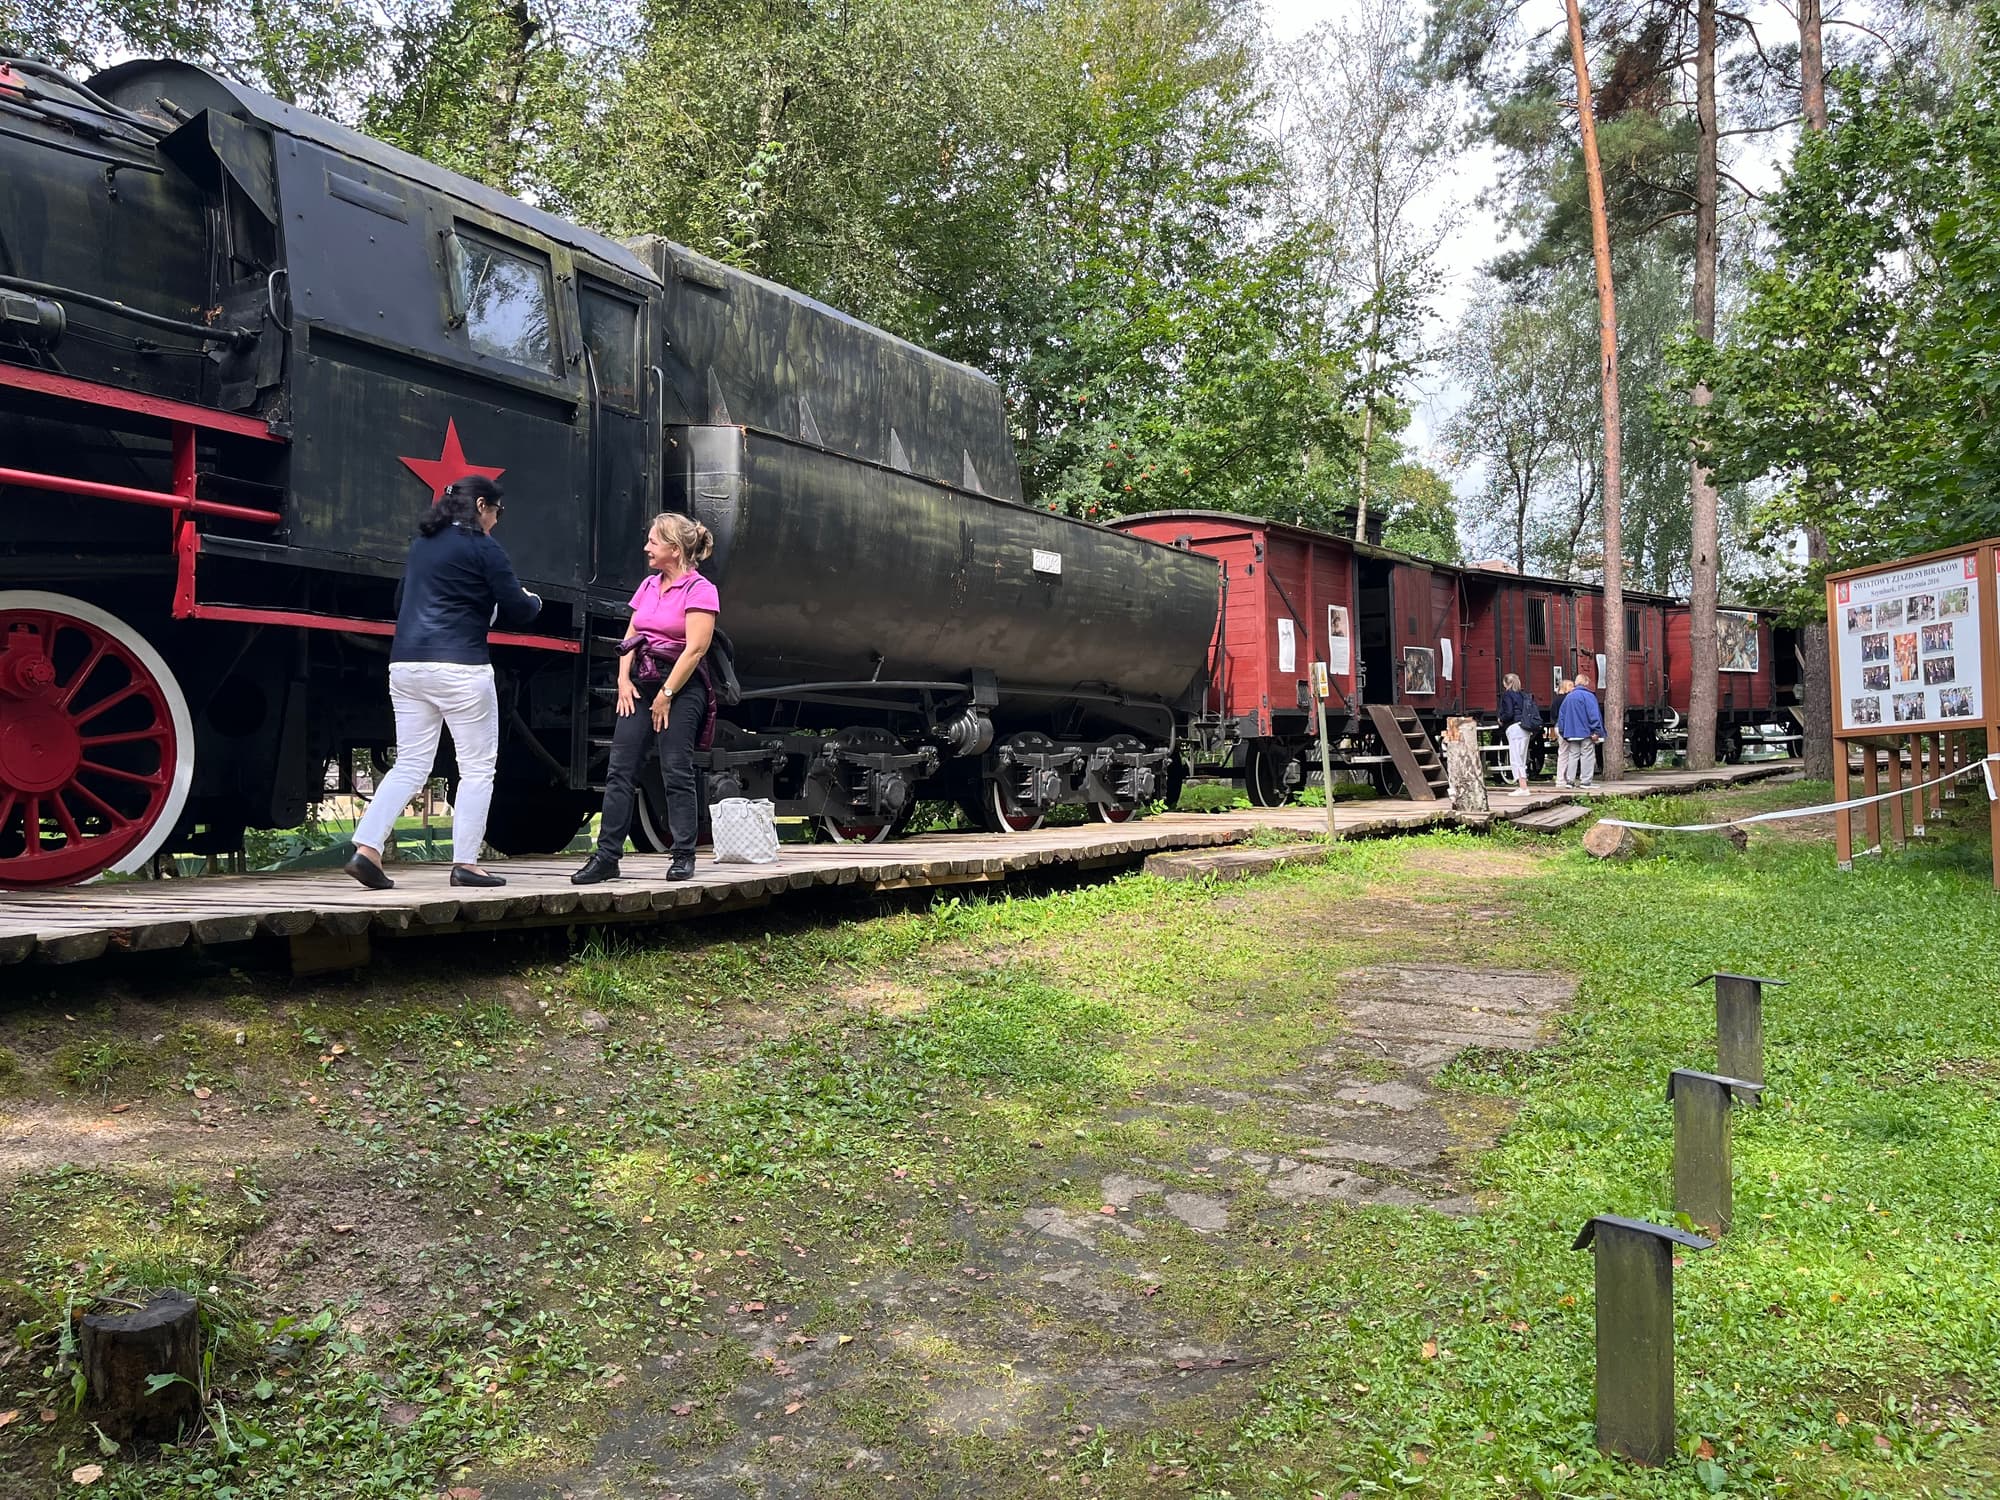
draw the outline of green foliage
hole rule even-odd
[[[1986,7],[1969,76],[1943,109],[1936,108],[1936,81],[1841,79],[1830,132],[1807,136],[1771,209],[1772,250],[1724,347],[1680,351],[1689,373],[1707,376],[1719,399],[1699,431],[1726,476],[1775,482],[1777,492],[1759,519],[1773,537],[1810,524],[1825,533],[1831,569],[1954,544],[2000,531],[2000,440],[1995,437],[1996,370],[2000,365],[2000,140],[2000,16]],[[1804,615],[1822,608],[1815,581],[1807,579],[1796,602]]]

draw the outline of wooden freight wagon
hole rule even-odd
[[[1629,764],[1642,768],[1654,765],[1673,724],[1668,701],[1666,619],[1673,602],[1661,596],[1627,591],[1624,597],[1623,622],[1626,656],[1626,739]],[[1604,602],[1602,588],[1595,585],[1576,585],[1577,648],[1567,676],[1587,668],[1602,697],[1605,659]]]
[[[1113,523],[1117,529],[1216,558],[1222,570],[1222,624],[1212,654],[1208,702],[1209,742],[1259,805],[1282,803],[1317,768],[1316,723],[1310,692],[1311,664],[1325,660],[1330,670],[1329,731],[1336,765],[1365,771],[1385,791],[1403,788],[1411,796],[1441,795],[1447,782],[1431,736],[1446,715],[1461,711],[1464,674],[1461,602],[1457,571],[1339,536],[1253,517],[1204,510],[1138,514]]]

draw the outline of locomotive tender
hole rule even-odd
[[[706,764],[709,796],[764,795],[846,839],[889,835],[922,796],[956,798],[997,830],[1029,828],[1064,801],[1119,822],[1172,781],[1177,725],[1197,703],[1216,616],[1216,569],[1205,559],[1024,505],[1003,402],[991,380],[801,296],[658,239],[623,245],[190,64],[129,61],[79,84],[29,59],[0,57],[0,888],[58,884],[137,867],[165,848],[232,851],[246,828],[295,826],[325,791],[325,768],[393,740],[385,687],[393,592],[414,524],[447,482],[472,472],[502,478],[511,500],[502,540],[546,606],[532,633],[494,635],[505,734],[488,840],[506,854],[560,849],[595,807],[608,743],[612,677],[648,518],[662,507],[689,511],[716,533],[712,563],[744,688]]]

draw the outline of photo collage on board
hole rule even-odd
[[[1834,623],[1841,638],[1842,678],[1849,692],[1844,707],[1847,728],[1867,728],[1885,723],[1918,724],[1978,715],[1980,644],[1976,619],[1973,556],[1938,561],[1839,584]]]

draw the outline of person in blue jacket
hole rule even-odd
[[[1595,746],[1603,740],[1605,729],[1599,704],[1588,673],[1578,672],[1574,687],[1562,701],[1556,721],[1560,742],[1557,784],[1561,786],[1584,788],[1591,785],[1595,763]]]
[[[468,476],[449,485],[418,528],[399,590],[397,624],[390,656],[390,696],[397,728],[395,764],[380,782],[354,834],[354,853],[344,870],[367,888],[385,889],[394,885],[381,866],[381,851],[396,818],[430,777],[442,729],[449,726],[460,777],[453,805],[453,886],[500,886],[506,882],[479,865],[497,758],[500,717],[487,637],[491,624],[524,625],[540,614],[542,599],[519,584],[506,553],[490,534],[504,512],[501,487],[483,476]]]

